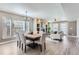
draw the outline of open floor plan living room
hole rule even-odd
[[[79,25],[78,27],[79,23],[79,3],[0,3],[0,55],[79,55]]]

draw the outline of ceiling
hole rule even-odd
[[[68,19],[72,20],[76,20],[79,16],[79,4],[75,3],[76,4],[69,3],[71,4],[65,3],[61,3],[63,4],[57,3],[0,3],[0,10],[4,10],[5,11],[14,13],[22,15],[26,15],[26,11],[27,11],[27,15],[33,17],[39,17],[51,20],[55,18],[58,20],[68,20]]]
[[[70,20],[75,20],[79,19],[79,3],[69,3],[71,4],[65,3],[67,4],[62,4],[63,9],[65,12],[65,13]]]

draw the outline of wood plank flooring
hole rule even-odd
[[[45,55],[79,55],[79,39],[78,38],[70,37],[65,37],[64,35],[63,40],[64,41],[60,42],[56,41],[51,39],[47,37],[46,38],[46,50]],[[6,44],[0,45],[0,55],[42,55],[39,49],[34,49],[34,50],[29,48],[27,49],[27,53],[23,53],[18,47],[17,49],[16,41],[12,41],[14,42],[10,42]]]

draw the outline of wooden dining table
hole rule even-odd
[[[35,40],[35,38],[40,37],[42,36],[39,34],[24,34],[25,37],[32,38],[32,40]]]
[[[33,43],[29,43],[28,46],[32,48],[36,48],[38,45],[39,44],[35,43],[35,41],[40,40],[41,35],[39,34],[29,34],[25,33],[24,36],[26,39],[27,40],[33,41],[31,42]]]

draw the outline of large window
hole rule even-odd
[[[64,34],[68,34],[68,23],[66,22],[62,22],[58,23],[53,23],[51,27],[52,27],[52,31],[55,32],[53,31],[63,32]]]
[[[11,33],[12,35],[11,31],[12,32],[11,28],[12,30],[12,23],[11,22],[12,18],[10,17],[2,17],[3,23],[3,33],[2,37],[3,39],[11,37]]]
[[[24,20],[22,19],[16,19],[9,16],[3,16],[2,19],[3,24],[2,25],[3,29],[2,33],[2,37],[3,39],[10,38],[15,36],[16,32],[26,32],[33,31],[33,24],[32,23],[34,22]]]
[[[15,20],[13,21],[14,27],[14,32],[24,32],[25,30],[25,21]]]
[[[13,26],[14,29],[14,33],[19,32],[27,32],[25,31],[29,32],[29,21],[19,20],[15,20],[13,21],[14,27]]]
[[[29,32],[30,31],[30,27],[28,26],[30,26],[30,22],[28,21],[26,21],[26,31]]]

